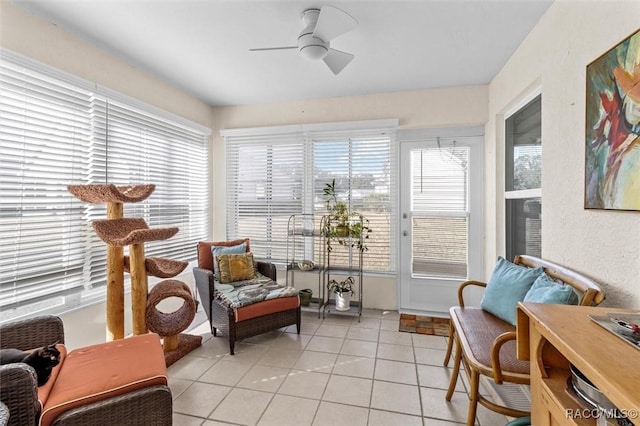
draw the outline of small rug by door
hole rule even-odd
[[[400,317],[399,331],[404,332],[443,336],[449,336],[449,318],[445,318],[428,316],[424,316],[408,314],[402,314],[401,312]]]

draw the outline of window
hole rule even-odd
[[[143,217],[150,226],[177,226],[181,230],[173,239],[160,243],[150,243],[146,249],[147,255],[186,260],[195,258],[195,243],[207,235],[207,178],[206,129],[154,110],[139,103],[3,50],[0,59],[0,186],[2,193],[0,212],[0,321],[60,305],[70,307],[80,301],[79,295],[97,294],[89,290],[105,286],[106,247],[91,228],[91,220],[106,218],[105,206],[82,203],[68,193],[68,184],[111,183],[119,185],[151,182],[156,184],[156,192],[145,202],[125,206],[126,217]]]
[[[526,254],[541,257],[541,177],[542,155],[541,120],[541,96],[538,96],[505,120],[505,162],[506,236],[506,254],[508,259],[513,259],[515,255]]]
[[[348,204],[349,208],[362,214],[370,221],[371,232],[363,267],[368,271],[391,272],[395,270],[395,246],[392,234],[394,193],[393,189],[395,160],[393,144],[396,120],[359,124],[354,128],[333,130],[345,124],[307,126],[311,129],[302,129],[298,126],[275,128],[258,135],[247,129],[223,131],[227,145],[227,239],[250,237],[253,252],[274,262],[284,262],[286,258],[287,225],[290,215],[298,213],[313,213],[319,216],[326,212],[324,186],[335,178],[339,197]],[[354,254],[344,250],[335,256],[349,256]]]

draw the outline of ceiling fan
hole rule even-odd
[[[330,41],[339,36],[355,28],[358,23],[352,16],[337,8],[330,6],[324,6],[320,9],[306,9],[301,16],[304,27],[298,37],[298,46],[290,46],[248,49],[252,51],[264,51],[275,50],[298,49],[302,57],[311,60],[317,60],[322,59],[332,72],[336,75],[342,71],[353,59],[355,55],[330,48]]]

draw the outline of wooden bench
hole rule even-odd
[[[467,426],[474,425],[478,403],[493,411],[512,417],[521,417],[530,415],[529,411],[523,411],[500,405],[483,397],[479,392],[480,375],[491,377],[498,385],[507,382],[530,385],[530,366],[528,361],[518,360],[516,354],[516,327],[480,308],[465,306],[463,295],[465,288],[472,286],[486,287],[486,283],[475,281],[466,281],[460,285],[458,292],[459,306],[451,307],[450,337],[443,365],[448,366],[454,343],[456,347],[453,372],[446,397],[450,401],[454,391],[458,377],[461,363],[463,363],[470,382],[469,396],[470,400],[467,417]],[[555,280],[571,286],[579,296],[579,305],[587,306],[600,304],[605,298],[604,291],[591,279],[552,262],[526,255],[520,255],[515,258],[514,263],[528,268],[543,267],[546,274]]]

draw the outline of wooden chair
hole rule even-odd
[[[470,381],[469,395],[470,399],[466,424],[470,426],[474,425],[478,403],[493,411],[512,417],[521,417],[528,416],[530,412],[515,409],[498,404],[483,397],[479,392],[480,375],[491,377],[498,384],[505,382],[530,385],[530,366],[528,361],[518,360],[516,354],[516,330],[514,326],[479,308],[465,306],[463,295],[465,288],[472,286],[486,287],[486,283],[477,281],[466,281],[459,286],[458,293],[459,306],[450,308],[450,335],[443,365],[448,366],[455,341],[455,351],[454,366],[446,398],[449,402],[453,395],[462,363]],[[514,259],[515,264],[532,268],[542,266],[546,274],[550,277],[572,287],[580,296],[579,305],[586,306],[601,304],[606,295],[598,284],[586,277],[557,264],[531,256],[521,255]]]

